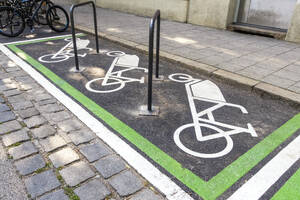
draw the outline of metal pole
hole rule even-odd
[[[75,33],[74,18],[73,14],[74,10],[72,10],[76,7],[73,5],[72,5],[70,14],[71,22],[72,35],[73,45],[75,61],[76,69],[78,72],[79,70],[78,54],[77,51],[76,37]]]
[[[158,80],[159,76],[159,60],[160,44],[160,12],[158,9],[157,14],[158,12],[157,19],[157,34],[156,38],[157,36],[156,41],[156,77]]]
[[[97,22],[97,17],[95,5],[96,4],[92,3],[94,16],[94,24],[95,32],[96,46],[97,53],[99,53],[99,50],[98,37]]]
[[[149,32],[149,58],[148,63],[149,61],[148,72],[148,104],[147,108],[150,113],[152,110],[152,85],[153,67],[153,44],[154,32],[153,28],[154,28],[155,19],[152,19],[150,23]]]

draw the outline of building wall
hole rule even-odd
[[[288,41],[296,42],[300,42],[300,0],[298,0],[296,4],[296,6],[294,10],[292,18],[288,31],[286,39]]]
[[[181,22],[186,22],[187,20],[187,11],[189,0],[95,0],[97,6],[99,6],[103,8],[108,8],[119,11],[131,13],[144,16],[153,16],[153,15],[157,9],[161,9],[161,16],[162,18]],[[83,2],[83,0],[80,1]]]
[[[228,24],[232,22],[233,22],[236,4],[236,0],[190,0],[189,10],[188,17],[188,23],[206,26],[217,28],[226,29]]]

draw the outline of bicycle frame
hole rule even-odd
[[[176,144],[180,149],[189,154],[197,157],[206,158],[217,158],[223,156],[227,154],[232,150],[233,146],[233,141],[230,136],[235,134],[244,133],[249,133],[253,137],[257,137],[256,132],[250,123],[247,124],[247,128],[237,126],[216,121],[213,112],[225,106],[237,108],[244,114],[248,113],[246,109],[242,106],[237,104],[227,103],[220,89],[212,82],[208,80],[203,81],[203,80],[193,78],[189,75],[185,74],[173,74],[168,77],[173,81],[178,82],[185,83],[185,87],[192,116],[192,123],[186,124],[181,126],[175,131],[174,136],[174,140]],[[195,132],[196,139],[200,142],[207,141],[220,138],[224,138],[226,142],[226,146],[218,152],[214,153],[203,153],[192,150],[187,147],[181,142],[180,135],[186,128],[193,128]],[[212,106],[197,113],[195,102],[197,101],[206,102],[216,104]],[[215,131],[214,134],[203,135],[201,127],[204,127]],[[173,78],[178,75],[177,79]],[[207,118],[203,117],[207,115]],[[230,130],[223,130],[228,129]]]
[[[136,62],[132,65],[128,65],[120,64],[120,59],[125,58],[129,56],[133,57],[131,56],[133,55],[126,55],[122,57],[118,57],[114,59],[108,71],[107,72],[105,77],[102,83],[103,86],[118,84],[119,83],[114,82],[108,83],[108,80],[112,78],[121,79],[123,83],[136,82],[144,83],[144,77],[143,77],[140,79],[133,78],[122,76],[122,75],[124,72],[133,70],[140,69],[144,70],[146,73],[147,69],[138,67],[138,59],[135,55],[134,58],[137,58],[137,62]],[[116,71],[113,71],[115,66],[121,67],[124,68],[124,69]]]
[[[190,107],[194,125],[196,136],[198,141],[205,141],[227,136],[230,135],[241,133],[246,132],[244,133],[249,133],[254,137],[258,136],[251,125],[252,124],[247,124],[248,128],[245,128],[232,125],[219,122],[216,121],[213,115],[213,112],[225,106],[233,107],[237,108],[241,110],[243,114],[247,114],[248,113],[246,109],[242,106],[235,104],[227,103],[223,97],[224,101],[219,101],[195,96],[192,91],[192,87],[200,83],[202,85],[207,85],[213,87],[214,85],[213,83],[208,80],[204,81],[195,80],[191,82],[186,84],[186,89]],[[232,130],[230,131],[226,131],[219,133],[218,133],[211,135],[203,136],[202,132],[201,127],[198,122],[203,122],[225,128],[230,129]],[[195,100],[197,100],[212,103],[217,104],[213,106],[198,113],[197,113],[195,104]],[[201,118],[207,114],[208,118],[209,119]]]

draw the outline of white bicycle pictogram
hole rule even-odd
[[[65,61],[72,57],[76,56],[75,55],[73,52],[73,45],[72,38],[67,38],[64,40],[68,42],[68,43],[56,53],[52,54],[47,54],[40,57],[39,58],[38,60],[41,62],[46,63],[56,63]],[[78,51],[85,50],[90,51],[94,50],[91,48],[86,47],[88,46],[90,42],[89,40],[85,40],[78,38],[76,38],[77,48]],[[78,56],[80,57],[84,57],[88,54],[86,53],[78,53]]]
[[[146,68],[138,67],[139,62],[139,58],[135,55],[130,55],[123,53],[125,52],[117,51],[112,51],[105,54],[108,56],[115,57],[112,63],[105,76],[106,77],[97,78],[90,81],[86,83],[86,87],[90,92],[99,93],[108,93],[115,92],[124,88],[127,83],[135,82],[144,83],[144,77],[138,78],[127,77],[123,75],[124,72],[128,72],[134,70],[141,70],[145,73],[149,71]],[[104,89],[94,89],[92,88],[92,84],[94,84],[99,81],[100,83],[100,87]],[[115,69],[118,67],[120,69]]]
[[[225,106],[234,107],[240,109],[243,114],[248,114],[247,110],[243,106],[235,104],[227,103],[220,89],[212,82],[208,80],[195,79],[191,76],[187,74],[177,73],[169,76],[170,80],[177,82],[185,83],[186,90],[193,121],[192,123],[186,124],[177,128],[174,134],[174,140],[176,144],[180,149],[189,154],[197,157],[206,158],[216,158],[221,157],[229,153],[233,148],[233,141],[231,135],[242,133],[249,133],[253,137],[257,137],[256,132],[250,123],[247,124],[247,128],[240,127],[216,121],[213,114],[214,111],[221,108]],[[207,141],[220,138],[224,138],[226,141],[226,145],[224,149],[216,153],[205,153],[197,152],[188,148],[181,142],[180,135],[184,130],[189,128],[193,128],[196,136],[196,139],[200,142]],[[195,104],[196,101],[201,101],[211,103],[215,104],[214,105],[204,110],[197,112]],[[203,135],[202,128],[214,130],[215,134]],[[225,131],[218,127],[222,127],[227,130]]]

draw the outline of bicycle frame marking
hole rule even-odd
[[[104,78],[103,77],[91,80],[86,85],[87,90],[91,92],[98,93],[109,93],[118,91],[125,87],[126,83],[135,82],[144,83],[144,76],[139,79],[130,77],[126,77],[122,75],[125,71],[126,72],[134,70],[141,70],[145,72],[149,71],[145,68],[139,67],[138,68],[139,60],[138,56],[134,55],[129,55],[119,51],[115,51],[113,52],[108,52],[106,55],[113,57],[115,57],[113,61]],[[98,90],[91,88],[91,84],[98,80],[103,80],[100,86],[110,86],[117,85],[117,88],[106,90]],[[122,69],[115,71],[114,70],[116,66],[122,68]]]
[[[56,63],[65,61],[69,59],[70,58],[75,56],[73,52],[73,45],[72,38],[67,38],[64,40],[70,42],[68,43],[56,53],[52,54],[47,54],[40,57],[39,58],[38,60],[41,62],[46,63]],[[76,39],[78,44],[77,45],[78,50],[86,50],[91,51],[94,49],[86,47],[88,46],[90,42],[89,40],[85,40],[78,38]],[[82,53],[84,54],[78,54],[78,56],[83,57],[84,57],[88,54],[86,53]],[[48,59],[50,60],[47,60]]]
[[[204,158],[216,158],[221,157],[227,154],[232,150],[233,146],[233,141],[230,136],[235,134],[244,133],[249,133],[253,137],[257,137],[256,132],[250,123],[247,124],[247,128],[240,127],[216,121],[214,117],[213,112],[225,106],[239,108],[243,114],[248,114],[247,110],[243,106],[235,104],[227,103],[220,89],[212,82],[208,80],[202,81],[204,80],[192,78],[190,75],[184,74],[173,74],[168,77],[173,81],[185,83],[186,90],[193,121],[192,123],[183,125],[176,130],[174,134],[174,140],[177,146],[185,152],[194,156]],[[227,144],[225,148],[219,152],[215,153],[202,153],[191,150],[188,148],[181,142],[180,137],[181,132],[185,129],[189,128],[193,127],[195,132],[196,138],[199,142],[208,141],[213,139],[222,138],[226,139]],[[195,104],[195,101],[202,101],[217,104],[207,109],[197,112]],[[205,127],[217,131],[217,133],[210,135],[203,135],[201,127]],[[217,127],[221,127],[231,129],[227,131],[224,131]],[[178,75],[178,79],[173,78]],[[207,116],[207,119],[202,116]]]

